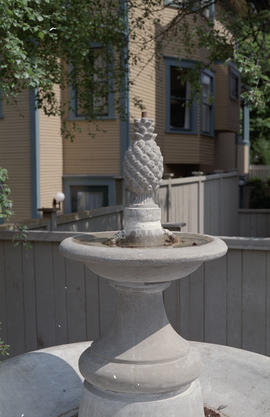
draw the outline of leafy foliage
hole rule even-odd
[[[216,61],[234,59],[241,71],[247,90],[244,94],[245,99],[256,106],[262,106],[270,90],[269,30],[270,12],[269,6],[262,6],[269,2],[247,1],[247,7],[237,13],[226,6],[231,2],[208,0],[201,1],[189,0],[174,0],[173,5],[177,12],[168,24],[163,25],[162,14],[165,6],[163,0],[45,0],[0,0],[0,47],[1,51],[0,88],[6,98],[10,99],[26,88],[37,88],[38,105],[43,108],[48,115],[65,113],[67,103],[59,102],[55,93],[54,85],[58,85],[62,88],[69,84],[76,88],[79,82],[82,93],[81,101],[90,120],[96,117],[88,92],[93,90],[94,74],[98,75],[100,68],[96,69],[89,58],[93,44],[109,47],[122,59],[114,60],[114,90],[119,89],[126,71],[126,61],[135,66],[141,60],[141,51],[148,48],[154,40],[156,46],[149,55],[149,59],[154,59],[154,55],[162,52],[162,45],[173,36],[181,35],[184,39],[184,52],[190,52],[196,47],[208,49],[208,57],[202,65],[209,66]],[[206,13],[212,3],[223,4],[223,12],[218,12],[217,17],[223,26],[223,30],[216,26]],[[123,55],[123,48],[128,46],[128,36],[140,46],[139,51],[129,51],[127,55]],[[129,27],[127,33],[126,9],[129,13]],[[194,25],[190,23],[187,18],[193,18]],[[148,30],[152,25],[156,30]],[[104,95],[104,91],[100,91],[100,96]]]
[[[8,198],[10,193],[10,189],[8,185],[7,184],[8,177],[8,173],[6,169],[0,167],[0,219],[4,219],[6,218],[8,219],[12,214],[12,201]]]
[[[113,65],[113,82],[109,88],[114,92],[119,92],[120,88],[130,88],[124,83],[128,64],[139,67],[142,62],[143,51],[147,51],[147,60],[145,65],[163,54],[163,46],[173,38],[182,37],[182,50],[178,50],[179,57],[190,55],[198,48],[206,51],[204,61],[197,64],[197,76],[190,74],[195,91],[200,88],[198,73],[205,67],[209,68],[217,61],[234,61],[241,73],[244,88],[242,99],[249,104],[257,124],[256,129],[263,131],[263,138],[268,141],[269,131],[270,63],[270,9],[268,0],[241,0],[237,1],[219,0],[173,0],[172,5],[174,12],[170,21],[163,23],[164,8],[169,7],[162,0],[0,0],[0,45],[1,55],[0,78],[0,88],[6,100],[16,100],[17,94],[27,88],[36,88],[37,104],[49,115],[66,115],[73,105],[72,99],[62,94],[60,99],[56,93],[55,84],[63,90],[68,85],[79,92],[80,111],[89,121],[98,118],[100,106],[93,105],[92,96],[101,97],[96,102],[107,105],[103,99],[109,89],[105,82],[95,83],[97,79],[106,79],[99,74],[109,68],[97,66],[91,57],[93,44],[101,46],[98,53],[104,54],[104,48],[109,48],[113,53],[107,55],[108,65]],[[121,105],[121,94],[116,94],[116,108],[124,118],[125,110]],[[63,132],[66,137],[73,137],[70,127],[63,117]],[[131,97],[134,104],[143,110],[144,104],[141,97]],[[208,13],[212,4],[216,5],[216,24]],[[137,46],[128,50],[128,40]],[[127,10],[129,18],[127,26]],[[135,80],[130,80],[130,86]]]
[[[250,196],[249,208],[256,209],[266,208],[270,208],[270,197],[269,182],[267,181],[263,181],[261,178],[257,177],[252,177],[247,180],[247,185],[252,186],[252,188]]]
[[[5,344],[3,340],[2,340],[0,336],[0,354],[4,356],[8,356],[9,354],[8,349],[9,351],[9,345]],[[1,329],[1,328],[0,326],[0,331]],[[1,325],[1,322],[0,324]]]

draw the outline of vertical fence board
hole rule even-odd
[[[231,346],[240,348],[242,343],[241,339],[242,317],[242,256],[240,250],[234,250],[228,252],[227,259],[227,344]]]
[[[266,257],[265,252],[253,251],[243,251],[243,274],[245,278],[243,282],[243,348],[249,350],[264,354],[265,354],[265,294],[266,288],[265,284],[266,270]]]
[[[204,268],[202,265],[198,270],[191,274],[189,278],[190,282],[190,313],[189,336],[191,340],[202,341],[204,340],[204,302],[203,304],[204,298]]]
[[[67,312],[68,334],[68,342],[75,342],[85,340],[87,339],[86,330],[86,317],[85,288],[85,274],[84,265],[81,263],[67,259],[66,262],[66,282]]]
[[[205,301],[204,299],[205,307],[205,341],[220,344],[226,344],[226,256],[220,259],[208,262],[205,265]]]
[[[23,286],[24,308],[25,337],[25,351],[29,351],[37,349],[37,328],[36,305],[36,285],[35,281],[34,258],[34,247],[32,244],[31,248],[22,248],[22,260],[23,280],[24,284]]]
[[[59,244],[53,244],[52,248],[53,270],[54,277],[55,315],[55,340],[56,344],[64,344],[68,342],[67,314],[66,297],[66,292],[67,288],[66,284],[65,263],[65,258],[59,253]]]
[[[86,310],[87,332],[87,340],[96,340],[100,335],[99,311],[99,285],[98,278],[95,274],[85,267],[85,271],[86,283],[85,281],[86,289]]]
[[[0,339],[7,340],[7,323],[6,306],[7,302],[6,293],[5,270],[5,266],[4,245],[4,241],[0,241]]]
[[[34,247],[35,259],[36,283],[36,292],[37,314],[37,342],[39,348],[50,346],[55,344],[55,310],[54,287],[53,261],[52,258],[52,247],[50,243],[44,242],[42,243],[35,243]]]
[[[100,318],[100,330],[102,336],[111,324],[114,317],[116,301],[116,292],[111,285],[109,285],[107,280],[100,278],[99,281],[100,306],[100,312],[99,310]]]
[[[266,331],[266,355],[270,356],[270,255],[269,251],[266,255],[266,323],[265,321],[266,327],[265,325]]]
[[[8,344],[10,345],[10,352],[15,355],[23,351],[25,346],[24,333],[24,309],[23,286],[22,261],[22,251],[20,246],[15,247],[13,242],[5,242],[6,281],[6,294],[8,302],[7,305],[8,340]]]

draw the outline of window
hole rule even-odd
[[[69,115],[71,119],[83,119],[88,118],[85,109],[87,104],[89,107],[91,116],[103,119],[110,118],[114,118],[114,102],[112,72],[112,59],[107,49],[98,46],[92,48],[87,58],[89,65],[89,67],[93,73],[92,77],[86,79],[82,71],[76,74],[76,80],[77,88],[75,90],[70,89],[71,103],[72,108]],[[89,91],[89,95],[85,97],[85,91]]]
[[[235,100],[239,100],[240,98],[240,74],[237,69],[232,66],[230,66],[229,69],[229,85],[230,97]]]
[[[237,135],[237,143],[240,144],[249,145],[250,143],[250,111],[248,105],[243,102],[242,104],[241,102],[240,113],[240,134]]]
[[[176,59],[170,58],[172,59],[166,59],[166,130],[170,132],[196,133],[196,103],[193,97],[190,83],[187,79],[187,72],[193,68],[194,64],[190,61],[179,61]]]
[[[89,175],[65,175],[63,178],[64,192],[66,196],[64,203],[64,207],[65,213],[75,212],[83,210],[89,210],[105,206],[110,206],[115,204],[115,178],[112,176],[102,176],[98,177]]]
[[[164,5],[178,8],[179,7],[190,7],[195,11],[201,7],[208,5],[202,12],[205,17],[212,21],[214,20],[215,0],[211,1],[212,0],[164,0]]]
[[[203,15],[207,18],[212,21],[214,20],[214,12],[215,12],[214,8],[215,4],[214,5],[214,0],[210,3],[210,0],[200,0],[200,6],[203,7],[207,5],[208,3],[208,5],[203,11]]]
[[[80,185],[76,186],[71,186],[71,212],[77,212],[86,210],[90,210],[106,206],[108,205],[108,186],[89,186]]]
[[[201,118],[200,116],[201,122],[201,131],[203,134],[214,135],[214,108],[213,104],[214,92],[214,81],[213,74],[209,71],[203,71],[201,78]]]

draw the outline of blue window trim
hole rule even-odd
[[[201,74],[201,79],[203,75],[204,74],[208,75],[211,79],[211,95],[212,93],[213,102],[210,109],[210,132],[207,132],[202,130],[202,107],[203,103],[202,98],[202,94],[201,92],[200,112],[200,130],[202,135],[214,137],[214,116],[215,109],[214,105],[215,93],[215,80],[214,73],[211,71],[207,69],[203,70]]]
[[[115,181],[113,175],[109,176],[101,176],[81,175],[83,176],[77,175],[67,175],[63,177],[63,187],[65,196],[64,205],[64,209],[65,213],[71,213],[72,206],[71,197],[71,186],[108,186],[108,205],[110,206],[115,204]]]
[[[229,65],[229,95],[231,99],[236,101],[240,101],[241,83],[240,73],[235,66],[231,63]],[[235,97],[232,93],[232,75],[236,76],[238,79],[238,97]]]
[[[211,22],[213,23],[215,18],[215,5],[214,0],[213,1],[209,7],[210,9],[209,8],[210,12],[210,16],[209,17]]]
[[[170,86],[171,82],[170,69],[173,66],[177,66],[181,68],[194,68],[196,64],[196,61],[190,60],[186,60],[184,59],[180,60],[176,58],[168,57],[164,56],[166,68],[165,67],[166,75],[166,133],[193,134],[197,134],[197,102],[196,97],[193,101],[191,105],[191,129],[187,130],[178,128],[172,128],[170,125]]]
[[[39,111],[36,105],[36,89],[30,89],[29,94],[30,121],[30,132],[31,154],[31,171],[32,193],[32,218],[40,218],[40,213],[37,208],[40,208],[40,148],[39,125]]]
[[[113,74],[114,70],[113,63],[113,52],[111,48],[108,48],[108,52],[111,56],[111,60],[108,64],[108,87],[109,91],[108,96],[108,115],[97,116],[96,119],[99,120],[112,120],[116,119],[115,113],[114,100],[114,92],[113,94],[114,87],[114,83]],[[69,101],[71,104],[68,111],[68,120],[87,120],[87,116],[77,116],[77,92],[69,85],[68,91]],[[103,46],[99,43],[91,43],[91,48],[99,48]],[[71,65],[68,70],[71,71]]]

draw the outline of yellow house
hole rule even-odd
[[[9,184],[12,191],[11,198],[14,202],[15,220],[20,220],[40,217],[39,207],[52,207],[52,201],[56,192],[62,190],[65,194],[65,212],[94,208],[119,203],[117,189],[121,178],[124,154],[128,146],[134,116],[139,118],[141,111],[134,104],[134,97],[138,97],[142,100],[149,117],[154,119],[158,136],[158,142],[163,153],[165,173],[172,173],[176,176],[188,176],[194,171],[202,170],[207,173],[217,170],[228,170],[237,169],[242,173],[246,173],[248,169],[249,132],[248,127],[249,114],[246,106],[242,111],[241,130],[240,121],[240,97],[241,81],[239,72],[233,63],[216,63],[210,71],[202,71],[201,76],[201,97],[192,98],[189,82],[179,83],[179,69],[185,72],[193,68],[196,62],[204,60],[208,51],[196,49],[191,56],[179,55],[180,38],[176,38],[169,41],[163,46],[161,59],[148,60],[147,51],[142,53],[140,65],[130,67],[126,75],[126,85],[132,80],[132,87],[121,92],[121,101],[128,115],[125,120],[121,120],[115,109],[114,97],[112,93],[108,94],[105,109],[94,125],[95,135],[89,135],[89,124],[74,100],[74,109],[67,114],[67,124],[75,123],[81,130],[72,142],[63,139],[61,133],[61,121],[59,117],[46,117],[42,111],[35,108],[35,91],[26,91],[20,95],[16,105],[8,105],[3,101],[0,111],[0,165],[8,169],[9,175]],[[160,21],[161,27],[166,27],[177,12],[174,5],[166,0]],[[213,3],[207,11],[209,19],[215,19],[215,9]],[[135,52],[140,46],[130,40],[129,48]],[[234,7],[238,7],[240,2],[232,1]],[[150,30],[158,30],[153,25]]]

